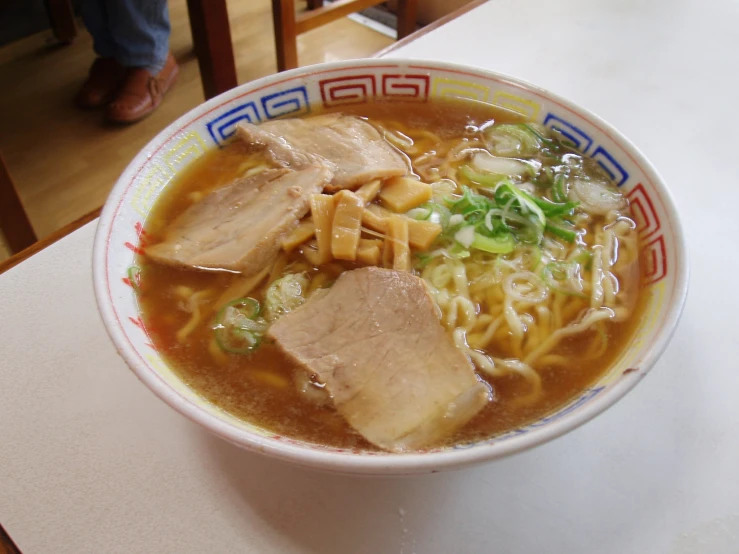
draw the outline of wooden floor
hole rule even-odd
[[[197,61],[193,54],[185,0],[171,0],[169,4],[172,24],[171,48],[181,67],[178,81],[158,110],[142,122],[124,127],[105,124],[99,111],[81,111],[72,106],[72,99],[85,77],[94,56],[89,35],[84,30],[72,46],[54,46],[50,32],[38,34],[0,49],[0,146],[39,238],[46,235],[101,205],[115,181],[132,157],[158,132],[175,119],[203,101]],[[229,0],[228,5],[239,79],[243,83],[276,72],[270,0]],[[300,65],[369,56],[392,43],[391,39],[345,18],[303,35],[298,39]],[[0,235],[0,261],[9,255]]]

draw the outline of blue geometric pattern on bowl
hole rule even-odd
[[[574,125],[557,116],[549,112],[544,120],[543,125],[557,131],[573,143],[576,149],[583,153],[587,153],[593,143],[593,139],[583,131]]]
[[[265,95],[260,99],[264,112],[266,118],[271,119],[289,115],[294,117],[306,114],[310,112],[310,106],[308,100],[308,94],[305,86],[299,86],[276,93]]]
[[[616,161],[604,147],[598,146],[592,155],[592,158],[596,160],[601,167],[607,172],[616,184],[620,187],[628,180],[629,176],[628,172]]]
[[[245,120],[251,123],[257,123],[261,121],[257,106],[253,101],[249,101],[217,117],[206,124],[209,133],[216,144],[220,144],[234,134],[236,125],[240,121]]]

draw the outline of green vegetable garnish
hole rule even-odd
[[[474,233],[474,238],[471,244],[471,247],[476,249],[495,254],[504,254],[512,252],[516,246],[512,234],[497,238],[484,236],[478,233]]]
[[[544,141],[548,141],[550,139],[545,139],[529,125],[523,124],[500,124],[488,128],[485,132],[486,137],[491,143],[491,149],[495,155],[499,156],[516,157],[532,157],[538,154]]]
[[[310,282],[304,273],[297,273],[295,274],[288,274],[273,282],[266,291],[264,297],[264,304],[265,320],[272,322],[281,316],[295,309],[304,303],[306,299],[304,294]]]
[[[260,318],[261,309],[259,301],[249,297],[234,300],[225,305],[218,313],[213,327],[216,342],[221,349],[229,353],[238,354],[246,354],[252,352],[260,345],[263,334],[266,329],[266,322]]]
[[[484,187],[493,188],[503,181],[508,179],[508,176],[504,175],[488,173],[483,173],[476,171],[467,165],[459,167],[459,172],[468,180],[473,183]]]
[[[567,195],[564,188],[565,184],[565,177],[562,175],[558,175],[555,179],[554,184],[552,188],[552,198],[555,203],[563,203],[567,202]]]
[[[141,273],[142,271],[140,267],[133,265],[128,268],[127,274],[129,282],[135,293],[139,293],[141,284]]]
[[[579,264],[572,262],[561,262],[557,261],[548,263],[542,271],[542,278],[550,289],[568,296],[575,296],[581,298],[588,298],[582,291],[582,287],[579,276]],[[580,287],[574,288],[573,283]]]
[[[563,221],[559,222],[551,220],[546,222],[545,230],[553,235],[563,239],[566,241],[571,243],[575,241],[577,234],[574,225],[568,223]]]

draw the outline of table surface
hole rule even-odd
[[[739,543],[739,442],[735,436],[739,416],[739,338],[733,318],[739,311],[739,297],[734,287],[739,268],[734,242],[739,230],[736,158],[739,111],[736,107],[739,6],[736,0],[690,1],[494,0],[391,54],[478,65],[535,82],[595,111],[631,138],[664,175],[681,211],[691,255],[691,290],[677,334],[661,360],[635,390],[596,420],[560,439],[526,453],[469,470],[401,479],[362,479],[311,472],[244,452],[214,437],[171,410],[141,385],[117,356],[97,316],[91,281],[90,260],[95,223],[85,226],[0,277],[0,520],[25,554],[102,553],[447,553],[451,552],[735,554]]]

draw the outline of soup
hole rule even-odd
[[[272,127],[248,125],[226,146],[206,153],[176,178],[158,201],[146,224],[143,255],[131,271],[146,328],[158,350],[190,387],[226,412],[286,437],[347,449],[407,451],[485,440],[539,419],[570,401],[606,372],[626,346],[640,313],[639,245],[627,200],[593,159],[577,152],[555,132],[486,106],[443,101],[426,104],[379,103]],[[414,431],[389,431],[398,419],[423,417],[403,410],[410,397],[421,406],[423,395],[434,396],[446,412],[413,422]],[[367,353],[350,351],[368,344],[362,334],[366,322],[353,322],[355,311],[374,322],[382,341],[371,343],[385,358],[372,361]],[[358,291],[380,286],[401,287],[379,295],[364,308],[351,305]],[[325,323],[327,334],[291,343]],[[413,306],[387,306],[385,299],[406,297]],[[251,210],[252,227],[235,219],[242,209]],[[361,345],[338,338],[348,325]],[[409,343],[401,348],[386,327]],[[433,304],[433,318],[425,312],[425,296]],[[434,358],[454,360],[434,370]],[[444,393],[462,383],[454,400]],[[381,377],[382,370],[394,366],[391,377]],[[403,347],[403,363],[392,360]]]

